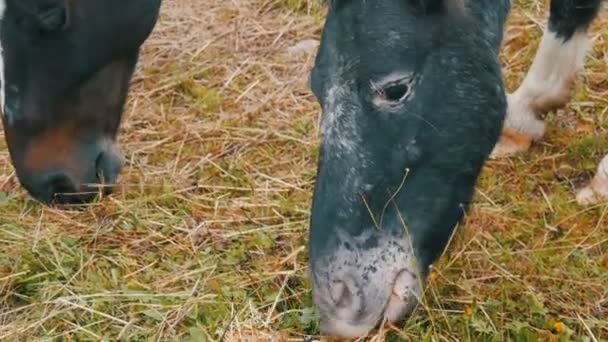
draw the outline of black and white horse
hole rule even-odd
[[[470,202],[477,177],[504,130],[504,136],[494,152],[497,157],[525,149],[543,134],[545,124],[536,116],[567,104],[576,73],[582,65],[588,45],[587,29],[599,10],[601,0],[552,0],[549,23],[532,68],[520,88],[513,95],[505,96],[498,58],[504,24],[510,8],[510,0],[335,0],[329,3],[329,11],[311,81],[313,90],[323,108],[322,142],[312,214],[309,247],[314,300],[320,310],[323,332],[334,335],[355,336],[365,334],[382,321],[399,321],[408,315],[419,302],[428,268],[443,251]],[[602,161],[595,180],[577,196],[582,203],[608,194],[608,157]]]
[[[92,184],[114,183],[121,167],[121,158],[115,147],[115,140],[132,74],[137,61],[140,47],[155,25],[161,0],[0,0],[0,102],[5,133],[11,157],[21,183],[34,197],[43,202],[78,203],[92,200],[101,189]]]

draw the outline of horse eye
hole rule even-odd
[[[393,102],[398,102],[402,100],[407,96],[409,92],[409,88],[408,84],[404,83],[398,83],[396,84],[390,84],[382,89],[383,97],[387,100]]]
[[[375,94],[373,101],[378,107],[393,107],[401,104],[406,100],[407,100],[412,93],[413,80],[409,77],[402,77],[379,85],[373,82],[372,83],[372,89],[374,90]]]

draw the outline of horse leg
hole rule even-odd
[[[508,109],[502,135],[492,154],[493,158],[508,156],[529,149],[533,141],[539,140],[545,134],[545,123],[540,117],[549,112],[563,107],[567,104],[572,95],[576,79],[576,74],[583,66],[586,54],[590,45],[587,30],[593,20],[598,14],[601,0],[552,0],[548,27],[545,31],[533,63],[527,75],[521,85],[514,93],[507,96],[508,102]]]
[[[593,204],[608,198],[608,153],[600,163],[598,167],[597,172],[595,176],[589,184],[578,192],[576,197],[579,204],[586,205]]]

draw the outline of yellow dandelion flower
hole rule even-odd
[[[553,327],[556,333],[560,334],[566,331],[566,325],[564,323],[560,322],[555,322],[557,323],[554,323]]]
[[[471,317],[473,314],[473,309],[470,307],[466,307],[464,311],[464,315],[468,317]]]

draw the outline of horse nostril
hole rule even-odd
[[[74,194],[77,190],[75,185],[71,179],[64,173],[54,173],[46,176],[46,181],[41,182],[39,191],[36,192],[40,194],[39,199],[45,202],[50,202],[55,201],[61,203],[69,202],[70,194]]]
[[[341,308],[347,307],[352,301],[353,295],[350,289],[346,285],[343,281],[334,281],[330,287],[330,295],[336,307]]]
[[[369,308],[365,308],[365,299],[361,288],[353,276],[348,275],[341,277],[332,279],[331,281],[327,286],[327,301],[325,301],[324,310],[334,316],[342,320],[352,321],[360,319],[362,314]]]
[[[101,152],[97,158],[95,164],[96,169],[96,173],[99,183],[111,185],[111,184],[115,183],[122,167],[122,160],[119,156],[112,153],[106,152]]]
[[[66,194],[72,193],[76,191],[76,189],[73,183],[67,175],[63,174],[57,174],[52,177],[49,181],[49,190],[50,188],[53,195]]]
[[[329,295],[335,309],[342,313],[339,314],[350,319],[358,317],[360,315],[363,305],[363,298],[359,287],[353,277],[346,276],[340,279],[335,279],[329,286]]]
[[[384,315],[389,322],[397,322],[402,320],[409,315],[414,310],[418,303],[420,298],[422,285],[417,275],[408,270],[403,270],[397,275],[390,300]]]
[[[416,297],[412,298],[413,290],[419,287],[418,281],[418,277],[414,274],[408,270],[404,270],[399,273],[396,278],[394,287],[393,292],[399,299],[404,300],[416,300]]]
[[[104,167],[103,162],[104,164],[104,152],[100,153],[95,161],[95,171],[97,179],[99,184],[104,184],[105,182]]]

